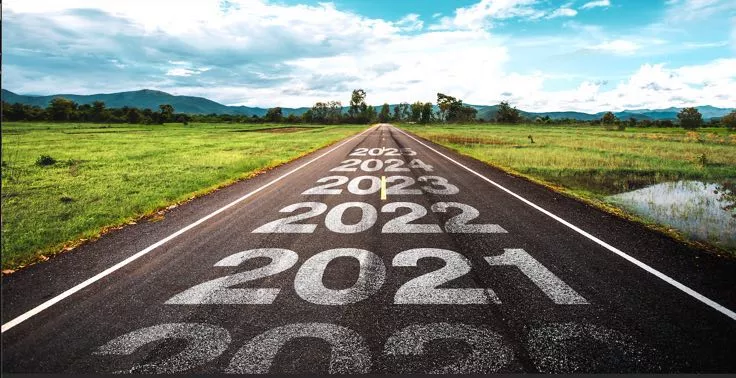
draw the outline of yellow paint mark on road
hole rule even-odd
[[[386,200],[386,178],[385,176],[381,176],[381,182],[380,199],[382,200]]]

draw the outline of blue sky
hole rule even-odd
[[[736,107],[736,0],[464,0],[442,1],[416,0],[336,0],[332,2],[244,0],[117,0],[7,0],[3,2],[2,87],[21,94],[102,93],[149,88],[176,94],[202,96],[222,103],[255,106],[311,106],[315,101],[339,100],[347,104],[351,89],[364,88],[371,104],[436,100],[437,91],[452,95],[472,104],[494,104],[504,100],[529,111],[573,110],[590,112],[643,108],[698,105]]]

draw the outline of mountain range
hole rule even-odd
[[[225,114],[250,116],[255,115],[260,117],[266,114],[267,108],[240,106],[228,106],[202,97],[173,95],[165,92],[147,89],[114,93],[86,95],[61,94],[42,96],[20,95],[2,88],[2,101],[45,107],[56,97],[63,97],[74,101],[80,104],[90,104],[95,101],[104,101],[107,107],[116,108],[127,106],[131,107],[157,109],[160,104],[171,104],[177,113],[200,114]],[[645,109],[627,110],[613,113],[620,119],[635,118],[639,120],[662,120],[669,119],[674,120],[681,108],[672,107],[665,109]],[[530,112],[521,110],[522,115],[529,118],[543,117],[547,116],[553,119],[567,118],[586,121],[600,119],[605,112],[601,112],[592,114],[588,113],[568,111],[550,112]],[[707,105],[696,107],[705,119],[722,117],[735,109],[719,108]],[[494,118],[499,105],[468,105],[478,109],[477,118],[486,120]],[[287,116],[291,114],[300,115],[307,111],[309,107],[299,108],[282,108],[283,114]]]

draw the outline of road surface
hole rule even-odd
[[[736,372],[736,263],[695,251],[668,238],[408,134],[385,123],[253,179],[244,181],[169,211],[162,222],[133,224],[66,254],[2,278],[2,372],[110,373],[117,372],[164,373],[385,373],[598,372]]]

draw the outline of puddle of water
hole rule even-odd
[[[731,249],[736,247],[736,191],[731,184],[723,184],[705,183],[698,181],[679,181],[659,184],[633,191],[606,197],[607,200],[632,212],[656,222],[679,230],[693,240],[707,241]]]

